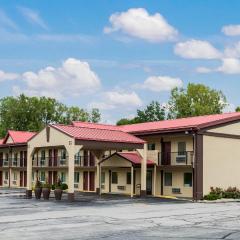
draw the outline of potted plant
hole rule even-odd
[[[59,178],[54,186],[55,189],[54,190],[55,199],[57,200],[61,200],[62,196],[62,191],[63,193],[62,187],[62,183],[60,179]]]
[[[42,191],[44,200],[49,200],[49,198],[51,190],[51,186],[48,182],[47,180],[43,186]]]
[[[42,190],[42,183],[37,179],[36,181],[34,190],[35,196],[36,199],[40,199],[41,198]]]

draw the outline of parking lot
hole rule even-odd
[[[185,201],[181,201],[154,199],[132,199],[121,197],[109,197],[97,198],[93,195],[79,196],[76,202],[72,203],[65,201],[57,202],[52,199],[49,201],[24,199],[18,191],[12,191],[10,192],[1,190],[0,193],[0,239],[6,240],[21,239],[57,239],[61,240],[86,239],[240,239],[240,203],[193,203]]]

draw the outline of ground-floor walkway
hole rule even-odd
[[[123,197],[113,196],[98,198],[91,194],[80,194],[77,201],[73,203],[66,201],[57,202],[52,199],[49,201],[30,199],[24,199],[21,195],[21,191],[17,197],[7,190],[0,195],[0,239],[16,240],[41,239],[58,240],[93,239],[163,239],[240,239],[240,207],[239,203],[194,203],[183,201],[156,199],[151,198],[141,199],[131,199]]]

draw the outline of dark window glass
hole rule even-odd
[[[74,172],[74,183],[79,183],[80,177],[80,173],[78,172]]]
[[[112,172],[112,184],[118,184],[118,177],[117,172]]]
[[[148,150],[155,150],[155,143],[151,143],[149,144],[148,145]]]
[[[101,183],[104,184],[105,182],[105,172],[101,172]]]
[[[164,175],[164,185],[167,186],[172,186],[172,173],[170,172],[166,172]]]
[[[131,184],[131,172],[127,172],[127,184]]]
[[[178,154],[180,155],[184,155],[186,151],[186,142],[178,142]]]
[[[192,187],[192,173],[184,173],[184,186],[187,187]]]

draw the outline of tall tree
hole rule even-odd
[[[117,125],[123,125],[137,123],[148,122],[164,120],[165,118],[165,107],[160,104],[160,103],[156,101],[152,101],[149,105],[147,105],[145,109],[141,110],[138,109],[137,112],[137,116],[132,119],[128,119],[124,118],[119,120],[117,123]]]
[[[225,95],[220,91],[211,88],[202,84],[198,84],[188,83],[187,89],[181,88],[174,88],[171,93],[171,96],[169,102],[169,114],[168,118],[178,118],[203,115],[216,114],[222,113],[223,109],[227,104]]]
[[[90,113],[78,107],[68,107],[62,103],[53,98],[41,97],[28,97],[23,94],[17,97],[7,97],[0,99],[0,137],[3,137],[6,133],[8,129],[20,130],[25,131],[38,131],[42,129],[46,124],[53,123],[59,123],[70,124],[73,120],[84,121],[91,121],[96,122],[100,121],[101,116],[98,109],[92,109]]]
[[[238,106],[235,111],[238,112],[240,112],[240,106]]]

